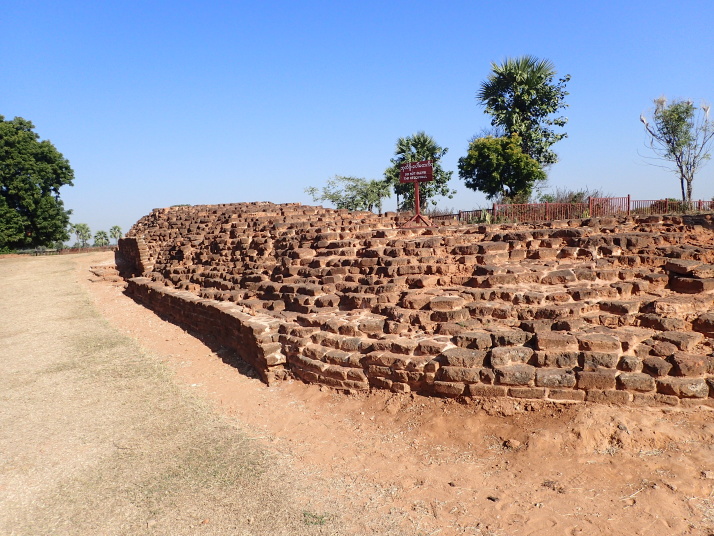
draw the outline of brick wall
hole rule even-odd
[[[441,396],[507,396],[516,398],[668,405],[714,404],[714,311],[711,215],[558,221],[537,225],[442,225],[429,229],[399,228],[396,213],[383,216],[291,204],[244,203],[240,204],[157,209],[140,220],[120,242],[116,260],[128,282],[128,292],[156,311],[238,353],[268,382],[290,376],[344,390],[384,389]]]

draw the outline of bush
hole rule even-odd
[[[584,189],[576,190],[565,188],[556,187],[555,192],[542,194],[538,197],[538,201],[542,203],[587,203],[591,197],[594,198],[608,198],[613,196],[609,193],[605,193],[599,189],[592,189],[585,187]]]

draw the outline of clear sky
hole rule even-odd
[[[73,212],[72,222],[89,224],[93,232],[119,224],[124,231],[152,209],[171,205],[258,201],[313,203],[303,189],[322,185],[335,174],[381,179],[399,137],[424,130],[449,151],[442,165],[455,173],[450,186],[458,191],[454,198],[440,201],[440,207],[466,210],[489,204],[482,195],[466,189],[457,172],[457,159],[466,153],[469,138],[489,125],[490,119],[476,103],[475,94],[490,72],[490,63],[526,54],[552,60],[560,75],[570,74],[567,138],[554,146],[561,160],[548,171],[550,187],[598,188],[610,194],[645,199],[680,196],[675,175],[648,164],[640,113],[651,111],[656,96],[714,101],[714,4],[711,0],[529,1],[266,1],[138,1],[21,0],[4,2],[0,14],[0,115],[30,119],[42,139],[50,139],[75,169],[74,186],[61,189],[61,197]],[[709,163],[694,181],[694,198],[710,199],[714,194],[714,163]],[[394,209],[394,197],[385,207]]]

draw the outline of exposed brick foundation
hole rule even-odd
[[[268,382],[290,376],[344,390],[385,389],[441,396],[507,397],[643,405],[713,404],[714,400],[714,281],[712,217],[708,215],[560,221],[539,225],[442,226],[426,229],[399,229],[395,214],[380,216],[292,204],[247,203],[158,209],[140,220],[119,243],[116,262],[128,282],[128,293],[179,324],[212,337],[220,345],[233,349]]]

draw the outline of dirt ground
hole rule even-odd
[[[495,399],[468,403],[383,392],[351,397],[294,381],[266,387],[246,367],[233,365],[231,356],[218,356],[194,337],[125,297],[118,285],[93,281],[88,266],[113,262],[111,253],[55,258],[1,260],[0,340],[13,348],[0,367],[0,453],[0,534],[249,534],[586,535],[714,535],[714,413],[711,409],[631,408],[597,405],[572,405]],[[89,385],[82,385],[98,402],[73,403],[59,409],[55,395],[39,396],[38,362],[57,352],[51,345],[38,354],[34,349],[39,333],[51,327],[42,317],[51,305],[53,292],[70,303],[84,300],[107,321],[93,320],[134,357],[100,362]],[[149,474],[177,454],[176,435],[193,437],[189,451],[215,444],[211,468],[197,468],[197,483],[187,474],[147,493],[147,478],[133,477],[128,469],[89,470],[83,464],[107,465],[105,460],[135,449],[125,430],[150,426],[122,417],[132,401],[121,384],[104,385],[99,375],[117,376],[126,367],[155,367],[163,365],[146,380],[140,374],[132,386],[148,384],[141,392],[143,408],[162,408],[149,422],[163,433],[141,435],[140,471]],[[100,410],[107,424],[86,446],[81,425],[68,424],[60,429],[62,457],[54,458],[55,445],[32,436],[45,420],[46,407],[61,423],[87,423]],[[61,345],[85,319],[69,312],[52,321],[53,339],[67,360],[77,348]],[[66,511],[73,512],[79,523],[113,530],[66,531]],[[38,286],[49,288],[41,299],[20,300]],[[97,488],[96,477],[131,480]],[[180,411],[172,405],[191,406],[192,415],[172,420]],[[102,346],[88,346],[82,356],[107,353]],[[103,514],[100,519],[82,504],[88,501]],[[54,374],[55,389],[63,387],[63,376]],[[88,498],[82,490],[88,488],[99,498]],[[43,367],[68,367],[47,361]],[[234,441],[243,447],[225,449]],[[142,530],[121,530],[122,524]]]

